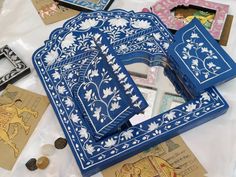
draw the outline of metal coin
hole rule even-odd
[[[38,168],[36,164],[36,159],[35,158],[31,158],[25,165],[26,166],[28,170],[33,171],[37,170]]]
[[[65,148],[67,144],[67,140],[63,138],[58,138],[54,143],[54,144],[57,149],[61,149]]]
[[[46,156],[50,156],[54,154],[55,152],[55,147],[51,144],[46,144],[42,146],[41,146],[40,150],[42,155]]]
[[[40,157],[37,161],[36,164],[39,169],[43,169],[47,168],[47,167],[49,164],[49,159],[47,157],[43,156],[44,157]]]

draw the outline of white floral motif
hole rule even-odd
[[[52,75],[55,80],[58,79],[62,78],[61,77],[59,72],[57,71],[55,71]]]
[[[87,90],[85,94],[85,98],[87,101],[91,101],[90,100],[92,96],[92,89],[88,90]]]
[[[205,100],[210,101],[211,99],[208,93],[206,92],[205,92],[201,94],[202,98]]]
[[[79,121],[79,116],[76,114],[72,113],[71,118],[71,119],[74,123],[78,123]]]
[[[191,103],[187,105],[186,108],[186,112],[193,112],[196,108],[196,104]]]
[[[131,98],[132,102],[133,103],[139,98],[135,95],[134,94]]]
[[[199,37],[197,33],[192,33],[191,36],[191,38],[199,38]]]
[[[115,102],[111,104],[111,111],[112,111],[116,110],[120,108],[119,102]]]
[[[151,131],[156,130],[159,126],[156,122],[153,122],[147,126],[149,127],[148,130]]]
[[[99,108],[95,108],[95,113],[94,111],[93,117],[95,117],[98,121],[101,117],[101,110],[102,108],[100,106]]]
[[[122,18],[118,17],[120,18],[114,18],[109,20],[108,22],[109,22],[111,26],[120,27],[128,26],[126,25],[129,23],[126,19]]]
[[[71,69],[72,65],[73,64],[66,64],[64,67],[65,70]]]
[[[208,63],[207,65],[210,69],[216,66],[213,62]]]
[[[123,131],[122,135],[122,137],[123,135],[126,140],[131,139],[134,135],[133,134],[133,130],[128,130],[124,132]]]
[[[119,69],[121,67],[117,64],[113,64],[115,65],[112,65],[113,71],[115,71]]]
[[[158,33],[154,33],[153,35],[156,40],[159,41],[161,38],[161,36],[159,32]]]
[[[103,98],[106,98],[114,93],[112,91],[110,86],[109,88],[103,89],[103,95],[104,93]]]
[[[123,73],[119,73],[118,76],[119,81],[120,81],[126,77],[126,75],[122,72]]]
[[[59,55],[57,51],[56,50],[52,50],[49,52],[48,53],[45,58],[45,62],[46,62],[48,66],[53,64],[57,59]]]
[[[64,94],[66,90],[64,86],[62,85],[63,86],[58,86],[58,91],[60,94]]]
[[[131,86],[131,84],[127,83],[124,85],[125,90],[128,90]]]
[[[82,128],[79,130],[79,134],[81,138],[83,138],[87,139],[89,135],[86,128]]]
[[[131,24],[134,28],[143,29],[147,29],[151,27],[151,26],[150,22],[149,22],[145,20],[135,20],[131,22]]]
[[[105,142],[105,146],[103,147],[109,148],[115,145],[116,144],[116,140],[115,140],[112,138],[111,138],[106,141]]]
[[[93,154],[95,150],[95,148],[90,144],[91,145],[87,144],[86,144],[85,148],[88,154],[93,155]]]
[[[68,107],[72,107],[74,104],[72,100],[68,97],[67,97],[65,101],[66,106]]]
[[[95,69],[91,71],[91,73],[90,77],[94,77],[99,76],[98,71],[99,70]]]
[[[80,27],[80,29],[85,30],[87,30],[91,28],[91,27],[95,27],[98,23],[99,22],[95,19],[93,19],[89,18],[89,19],[84,20],[86,21],[81,22]]]
[[[164,49],[166,49],[166,51],[169,47],[169,43],[165,42],[163,45]]]
[[[64,39],[61,44],[62,50],[64,48],[68,48],[72,46],[76,40],[75,36],[71,33],[67,34],[67,35]]]
[[[165,114],[163,117],[168,119],[170,121],[174,119],[175,118],[176,118],[175,112],[171,111],[170,112]]]

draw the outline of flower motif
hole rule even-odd
[[[72,107],[74,104],[72,100],[68,97],[67,97],[65,101],[66,106],[68,107]]]
[[[131,98],[132,102],[133,103],[139,98],[135,95],[134,94]]]
[[[106,45],[102,45],[101,47],[101,51],[104,52],[105,52],[105,49],[106,51],[108,47]]]
[[[159,32],[158,33],[154,33],[153,35],[155,39],[159,41],[161,38],[161,36]]]
[[[112,91],[110,86],[109,88],[103,89],[103,95],[104,93],[103,98],[106,98],[114,93]]]
[[[91,145],[87,144],[86,143],[85,148],[88,154],[93,155],[94,151],[95,151],[94,147],[90,144]]]
[[[64,67],[65,70],[71,69],[72,65],[73,64],[66,64]]]
[[[71,120],[75,123],[78,123],[79,121],[79,116],[77,114],[73,114],[72,112],[71,116]]]
[[[166,41],[163,45],[164,49],[166,49],[166,51],[169,47],[169,43],[166,43]]]
[[[79,130],[79,134],[81,138],[83,138],[87,139],[89,135],[86,128],[82,128]]]
[[[109,20],[108,22],[109,22],[111,26],[120,27],[124,27],[125,26],[129,23],[126,19],[122,18],[118,17],[120,18],[114,18]]]
[[[197,33],[192,33],[191,36],[191,38],[199,38],[199,37]]]
[[[76,40],[75,36],[71,33],[69,33],[64,39],[61,44],[62,49],[72,47],[70,46],[74,46],[73,45]]]
[[[208,48],[204,47],[202,47],[201,50],[201,52],[208,52]]]
[[[55,62],[59,55],[57,51],[56,50],[52,50],[49,52],[48,53],[46,56],[45,61],[46,62],[48,66],[54,63]]]
[[[58,86],[58,91],[60,94],[64,94],[64,93],[66,90],[64,86]]]
[[[101,36],[101,34],[97,33],[94,35],[94,39],[97,41]]]
[[[110,55],[107,55],[107,61],[110,62],[112,62],[110,61],[115,58],[114,57],[112,54],[108,54]]]
[[[198,60],[197,59],[193,59],[192,61],[192,65],[198,66]]]
[[[151,26],[150,22],[149,22],[145,20],[135,20],[131,22],[132,27],[140,29],[147,29],[151,27]]]
[[[190,50],[192,49],[193,45],[193,44],[188,43],[186,47],[187,48]]]
[[[100,116],[101,112],[101,107],[97,108],[95,108],[95,113],[94,111],[93,117],[94,117],[98,120],[99,120],[101,115]]]
[[[187,112],[191,112],[196,109],[196,105],[192,103],[191,103],[186,106],[186,110]]]
[[[59,72],[57,71],[55,71],[52,75],[52,76],[56,81],[56,79],[60,79],[61,77]]]
[[[98,69],[94,69],[96,70],[92,70],[90,77],[94,77],[99,76]]]
[[[122,44],[121,46],[120,44],[119,50],[122,51],[127,51],[128,50],[128,46],[124,44]]]
[[[149,127],[148,130],[151,131],[156,130],[159,126],[156,122],[153,122],[147,126]]]
[[[128,90],[131,86],[131,84],[127,83],[124,85],[125,90]]]
[[[126,77],[126,75],[122,72],[123,73],[119,73],[118,76],[119,81],[120,81]]]
[[[90,101],[90,100],[92,96],[92,89],[91,89],[87,91],[86,91],[85,95],[85,99],[88,101]]]
[[[112,137],[111,139],[109,139],[105,142],[105,146],[103,147],[109,148],[115,145],[116,143],[116,139],[115,141]]]
[[[112,66],[114,72],[115,71],[121,67],[116,63],[117,64],[113,64]]]
[[[144,40],[145,38],[145,36],[141,36],[137,38],[137,42],[138,40],[139,42]]]
[[[111,104],[111,111],[113,111],[120,108],[119,102],[115,102]]]
[[[202,93],[201,95],[204,100],[210,101],[211,98],[210,97],[208,93],[206,92]]]
[[[123,137],[127,140],[132,138],[133,136],[133,130],[128,130],[124,132],[123,131],[122,136],[125,136]]]
[[[73,73],[69,73],[68,75],[68,79],[74,78],[72,77],[74,76]]]
[[[163,117],[168,119],[170,121],[174,119],[175,118],[176,118],[175,112],[171,112],[173,111],[170,112],[165,114]]]
[[[90,19],[87,19],[80,24],[80,29],[85,30],[87,30],[91,28],[92,27],[96,26],[98,23],[99,22],[94,19],[88,18]]]
[[[208,63],[207,65],[210,69],[216,66],[213,62]]]

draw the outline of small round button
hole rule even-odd
[[[38,166],[37,168],[36,161],[38,161],[34,158],[32,158],[24,165],[26,166],[28,170],[33,171],[37,170]]]
[[[54,144],[57,149],[61,149],[65,148],[67,144],[67,140],[63,138],[58,138],[55,142]]]
[[[39,169],[43,169],[47,168],[47,167],[49,164],[49,159],[47,157],[43,156],[44,157],[40,157],[37,161],[36,164]]]

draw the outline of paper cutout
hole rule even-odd
[[[9,170],[11,170],[14,164],[28,140],[49,103],[47,97],[43,96],[21,89],[12,85],[9,85],[0,97],[0,152],[1,156],[0,161],[0,166]]]

